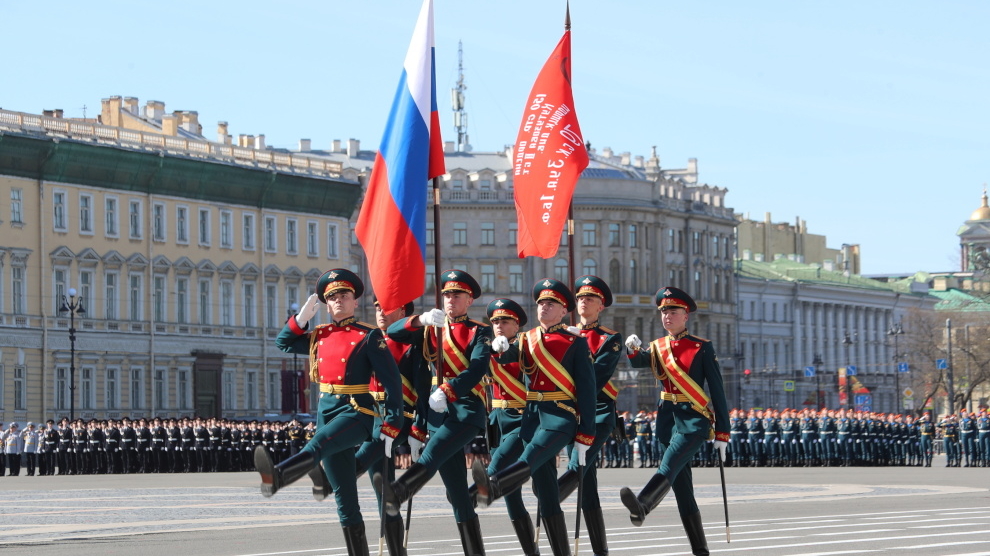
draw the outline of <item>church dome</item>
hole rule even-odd
[[[972,214],[969,220],[971,221],[986,220],[990,220],[990,206],[988,206],[988,198],[987,193],[985,188],[982,198],[982,206],[975,210]]]

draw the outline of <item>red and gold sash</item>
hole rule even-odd
[[[613,400],[616,400],[618,395],[618,387],[614,384],[611,378],[606,384],[602,390],[603,394],[604,393]]]
[[[444,323],[443,332],[443,362],[453,371],[455,375],[459,375],[469,367],[469,359],[459,348],[454,340],[449,319]],[[472,388],[472,392],[484,401],[485,397],[484,385],[480,382]],[[472,339],[476,331],[472,331]]]
[[[498,363],[492,358],[490,361],[490,370],[493,378],[498,384],[503,392],[509,395],[512,399],[525,405],[526,399],[526,387],[518,378],[514,376],[502,365]]]
[[[415,406],[418,396],[410,379],[405,376],[401,376],[403,397],[404,403],[409,406]]]
[[[527,332],[525,336],[528,341],[530,354],[534,362],[539,368],[543,375],[547,376],[560,390],[566,393],[572,401],[576,401],[576,389],[573,379],[570,374],[550,352],[544,344],[543,339],[544,334],[541,327],[537,327]]]
[[[686,396],[693,409],[703,415],[714,424],[714,415],[709,408],[711,400],[707,394],[689,375],[674,355],[671,346],[670,335],[662,339],[654,340],[651,344],[651,366],[658,379],[669,381],[682,394]],[[663,373],[657,372],[661,366],[667,371]]]

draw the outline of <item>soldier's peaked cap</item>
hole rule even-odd
[[[442,292],[465,292],[471,294],[472,298],[476,299],[480,297],[481,293],[481,288],[477,281],[469,274],[463,270],[453,269],[442,271],[440,278]]]
[[[350,270],[338,268],[327,271],[321,276],[317,282],[316,287],[316,292],[321,302],[326,303],[326,296],[330,295],[339,291],[349,291],[353,292],[355,298],[360,297],[364,292],[364,285],[360,278]]]
[[[538,302],[545,299],[553,300],[563,305],[567,311],[573,310],[576,304],[575,296],[565,284],[555,279],[546,278],[536,282],[533,291],[533,299]]]
[[[575,281],[574,288],[575,296],[579,297],[592,295],[601,298],[605,307],[609,307],[613,301],[612,293],[606,282],[602,279],[593,275],[585,275],[580,277]]]
[[[511,318],[516,320],[520,326],[525,326],[527,322],[527,316],[524,310],[518,303],[511,299],[505,298],[500,298],[492,301],[487,307],[487,315],[489,320],[493,320],[503,318]]]
[[[697,311],[697,304],[691,296],[681,289],[671,286],[666,286],[660,288],[657,292],[655,298],[658,309],[669,305],[670,306],[680,307],[692,313]]]

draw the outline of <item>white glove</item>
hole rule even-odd
[[[413,463],[418,462],[421,452],[425,443],[411,436],[408,439],[408,443],[410,447],[411,456]]]
[[[714,448],[718,453],[720,459],[723,464],[726,460],[727,447],[728,443],[724,441],[716,440],[714,443]]]
[[[579,442],[574,442],[574,450],[575,456],[580,465],[588,465],[588,462],[590,446],[583,444]]]
[[[446,314],[440,309],[435,308],[425,312],[419,317],[420,321],[423,326],[431,326],[438,327],[444,325]]]
[[[497,354],[501,354],[509,349],[509,340],[504,336],[498,336],[493,339],[491,343],[491,350]]]
[[[443,412],[447,411],[447,406],[448,400],[446,394],[443,390],[439,388],[431,394],[429,398],[429,407],[436,412]]]
[[[568,326],[567,329],[569,332],[575,335],[580,335],[580,333],[581,329],[579,327],[575,326]]]
[[[633,334],[627,337],[625,341],[625,346],[633,351],[639,350],[642,346],[642,342],[638,336]]]
[[[298,325],[303,326],[317,314],[319,301],[318,295],[314,293],[309,296],[295,317]]]
[[[380,439],[384,441],[385,453],[385,457],[391,458],[393,453],[392,451],[394,440],[395,439],[388,435],[383,432],[380,435]]]

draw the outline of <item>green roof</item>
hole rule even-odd
[[[749,260],[736,260],[736,271],[740,277],[750,277],[759,279],[830,285],[840,285],[855,288],[888,291],[899,293],[911,293],[910,286],[915,281],[914,276],[893,282],[884,282],[854,274],[847,275],[840,271],[828,270],[819,267],[782,258],[772,262],[761,262]]]
[[[985,299],[957,289],[948,289],[950,290],[939,291],[931,290],[928,294],[940,300],[935,304],[935,309],[939,311],[983,312],[990,312],[990,303]]]
[[[348,218],[352,215],[361,194],[361,184],[352,181],[319,176],[297,174],[265,168],[253,168],[207,159],[173,155],[163,152],[140,151],[113,146],[40,136],[0,133],[0,174],[49,181],[231,204]]]

